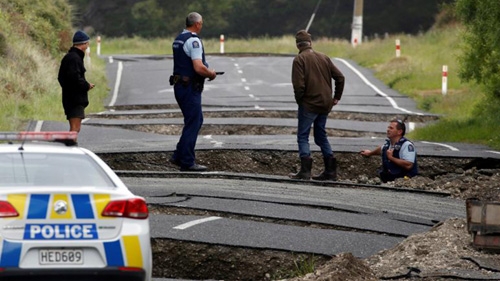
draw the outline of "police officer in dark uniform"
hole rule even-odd
[[[387,138],[384,144],[372,150],[364,150],[360,151],[360,154],[367,157],[374,155],[381,155],[382,159],[382,166],[379,172],[379,176],[384,183],[388,181],[393,181],[397,178],[412,177],[418,174],[418,168],[415,147],[413,143],[404,137],[406,130],[405,122],[398,119],[392,119],[387,128]]]
[[[172,45],[174,61],[174,65],[173,74],[170,78],[170,84],[174,86],[174,91],[176,100],[184,116],[184,124],[183,131],[170,162],[180,166],[180,171],[205,171],[208,167],[195,163],[195,147],[199,131],[203,123],[203,116],[201,102],[203,89],[205,78],[209,78],[210,81],[216,78],[216,72],[212,69],[208,69],[209,65],[206,61],[202,42],[198,35],[202,29],[203,21],[202,17],[199,13],[193,12],[186,17],[186,27],[176,38]]]

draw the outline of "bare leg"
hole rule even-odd
[[[78,133],[80,132],[82,119],[78,117],[73,117],[75,118],[70,118],[69,121],[70,127],[70,131],[74,131]],[[75,142],[77,141],[75,138]]]

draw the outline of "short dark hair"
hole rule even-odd
[[[398,119],[393,119],[392,118],[391,123],[397,123],[396,128],[396,129],[401,130],[402,130],[402,136],[404,136],[406,132],[406,126],[404,122],[406,121],[406,117],[404,120]]]

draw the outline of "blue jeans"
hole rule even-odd
[[[184,125],[181,136],[175,150],[172,158],[180,162],[182,168],[188,168],[195,164],[195,147],[198,135],[199,132],[203,123],[203,117],[201,101],[202,101],[202,92],[193,90],[191,82],[186,86],[182,85],[182,83],[179,83],[174,86],[175,97],[184,117]]]
[[[297,139],[299,151],[299,155],[301,158],[311,155],[309,142],[309,138],[311,127],[314,123],[313,131],[315,143],[319,146],[324,157],[329,157],[333,156],[333,152],[330,144],[328,140],[325,128],[328,114],[319,114],[308,111],[305,107],[299,105],[298,114],[298,120]]]

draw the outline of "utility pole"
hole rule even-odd
[[[355,47],[360,44],[362,43],[362,26],[363,20],[362,22],[363,12],[363,0],[354,0],[354,10],[352,28],[351,44]]]
[[[315,15],[316,14],[318,9],[321,2],[321,0],[319,0],[317,3],[317,4],[313,13],[311,16],[311,17],[305,30],[306,30],[307,33],[314,19]]]

